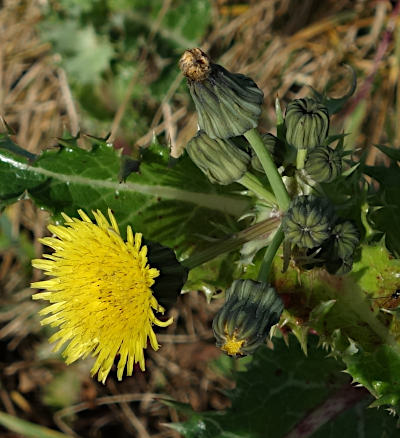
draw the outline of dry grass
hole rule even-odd
[[[42,251],[36,239],[46,232],[47,214],[38,210],[28,201],[23,201],[7,210],[5,215],[11,225],[12,245],[0,251],[0,379],[0,409],[14,415],[70,433],[93,437],[105,436],[178,437],[176,433],[163,427],[161,423],[181,420],[176,411],[161,404],[153,395],[168,395],[199,410],[224,408],[228,403],[218,390],[231,386],[230,382],[210,369],[207,362],[219,355],[213,344],[210,324],[217,304],[207,306],[201,293],[186,294],[172,312],[177,322],[159,336],[163,347],[158,353],[149,352],[146,374],[139,373],[119,384],[110,377],[105,388],[80,372],[80,402],[55,414],[41,400],[41,391],[65,365],[58,359],[39,359],[37,349],[46,342],[35,315],[39,305],[30,301],[29,283],[31,274],[17,248],[24,236],[33,243],[36,255]],[[338,130],[351,128],[350,147],[363,147],[393,139],[394,144],[400,145],[400,38],[398,10],[388,1],[348,0],[303,0],[268,0],[246,2],[220,1],[214,3],[213,26],[202,45],[218,61],[234,71],[240,71],[254,78],[265,93],[265,109],[262,119],[262,128],[267,131],[274,125],[274,101],[277,95],[285,103],[291,99],[309,94],[308,84],[321,91],[332,78],[338,80],[332,92],[337,96],[345,92],[349,83],[341,63],[351,64],[357,71],[361,86],[353,101],[343,113],[350,117],[336,116],[335,126]],[[5,0],[0,11],[0,112],[15,131],[17,142],[32,152],[36,152],[52,143],[65,127],[75,133],[78,129],[78,119],[65,74],[56,64],[47,44],[40,42],[34,26],[41,20],[37,1]],[[188,111],[188,96],[175,93],[182,79],[178,76],[155,115],[148,134],[136,143],[142,145],[150,140],[154,129],[159,133],[165,133],[177,155],[196,130],[196,117]],[[371,149],[369,161],[377,159],[375,152]]]

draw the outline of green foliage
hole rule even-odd
[[[237,387],[228,394],[233,404],[227,411],[219,412],[191,413],[188,422],[171,425],[187,438],[260,438],[271,437],[278,438],[286,436],[301,419],[334,395],[337,390],[349,384],[348,376],[340,372],[342,368],[341,364],[332,358],[327,357],[326,352],[317,347],[317,340],[315,336],[309,338],[308,356],[305,356],[297,343],[290,342],[288,347],[281,338],[274,341],[274,349],[260,348],[255,354],[247,370],[236,374]],[[324,436],[338,437],[346,427],[346,436],[352,435],[368,438],[391,436],[396,426],[396,421],[382,410],[373,412],[362,410],[365,402],[355,405],[354,412],[344,413],[325,425],[312,436],[320,437]],[[360,427],[363,423],[369,426],[362,429],[364,434],[360,436]],[[357,418],[353,417],[357,411]]]
[[[57,21],[57,26],[52,20],[42,26],[42,37],[52,42],[54,50],[61,55],[63,64],[68,75],[73,82],[77,82],[83,85],[90,83],[94,83],[99,82],[101,76],[109,67],[110,62],[114,52],[110,42],[103,36],[96,34],[94,27],[90,26],[80,27],[78,22],[74,20],[65,20],[61,27]]]
[[[57,8],[49,7],[43,8],[44,18],[40,25],[41,38],[51,43],[61,65],[65,69],[74,95],[85,112],[85,126],[93,130],[108,130],[115,113],[125,97],[132,76],[136,78],[132,94],[133,105],[128,105],[121,127],[125,128],[125,136],[136,139],[147,132],[155,110],[171,84],[176,80],[178,73],[176,62],[177,57],[182,50],[197,45],[205,33],[211,21],[211,6],[209,0],[175,0],[166,11],[163,0],[96,0],[92,1],[60,0]]]
[[[399,231],[400,227],[400,168],[398,163],[400,160],[400,154],[398,149],[391,148],[383,146],[378,146],[381,151],[389,157],[391,162],[389,167],[383,166],[364,166],[363,171],[380,183],[379,190],[377,196],[371,203],[373,207],[371,214],[371,221],[376,229],[385,235],[385,241],[389,248],[396,257],[400,257],[400,235]]]
[[[389,414],[382,409],[367,409],[369,401],[365,401],[357,404],[337,417],[334,421],[324,425],[313,434],[311,438],[335,438],[339,437],[380,438],[394,438],[398,436],[399,432],[398,422],[395,416]]]
[[[219,290],[228,288],[232,282],[232,278],[236,278],[240,273],[240,269],[236,263],[238,256],[236,252],[222,255],[189,271],[188,279],[185,285],[185,291],[198,290],[202,290],[209,301],[217,292]]]
[[[382,345],[372,353],[369,353],[361,350],[354,354],[348,354],[344,355],[343,359],[347,366],[347,371],[352,375],[354,380],[360,383],[367,388],[377,398],[370,406],[392,405],[399,409],[400,393],[400,352],[398,346]]]
[[[0,412],[0,424],[8,429],[21,435],[28,438],[68,438],[68,435],[61,433],[43,426],[38,425],[33,423],[16,417],[8,414],[4,412]]]
[[[381,386],[379,393],[372,391],[373,394],[382,398],[381,404],[388,403],[400,397],[400,388],[393,384],[388,375],[389,364],[393,359],[393,367],[400,359],[400,349],[396,340],[400,334],[396,316],[380,310],[379,303],[371,301],[371,297],[388,297],[400,286],[400,261],[391,257],[386,249],[379,245],[361,247],[359,259],[353,270],[346,278],[330,275],[324,270],[316,269],[299,273],[292,269],[282,274],[282,262],[279,256],[275,260],[272,284],[285,297],[286,309],[284,316],[287,326],[291,328],[304,348],[306,336],[310,328],[316,331],[324,344],[331,349],[332,354],[343,359],[349,365],[349,371],[354,379],[368,388],[373,388],[376,381],[390,382]],[[375,357],[383,347],[388,354],[386,361],[373,361],[374,373],[366,373],[364,366],[371,362],[370,357]]]
[[[400,286],[400,260],[392,257],[382,244],[363,247],[359,260],[354,264],[351,276],[356,279],[360,287],[368,294],[375,298],[391,296]]]
[[[211,184],[186,156],[169,166],[169,158],[167,149],[154,144],[152,148],[144,151],[140,168],[140,172],[131,174],[125,182],[120,182],[118,177],[121,165],[121,155],[102,139],[88,138],[91,144],[89,150],[77,147],[77,139],[61,140],[58,147],[44,151],[33,160],[28,160],[16,145],[11,149],[9,136],[2,135],[0,139],[0,202],[4,206],[27,196],[41,207],[48,209],[57,215],[62,212],[74,216],[80,207],[88,211],[95,209],[105,211],[108,207],[112,209],[122,229],[131,224],[148,238],[175,248],[180,253],[196,246],[204,246],[205,241],[201,235],[217,238],[222,237],[221,226],[231,227],[231,216],[239,216],[245,211],[249,204],[247,200]]]
[[[261,180],[265,187],[268,179],[281,210],[277,212],[254,201],[257,191],[248,184],[246,193],[229,179],[226,187],[212,184],[186,155],[172,161],[166,148],[154,143],[137,157],[124,156],[105,140],[88,136],[60,139],[58,146],[34,156],[14,143],[8,135],[0,135],[0,208],[28,197],[59,220],[61,211],[75,217],[77,210],[112,209],[122,231],[129,224],[148,239],[173,247],[181,260],[190,255],[184,267],[192,267],[185,289],[196,288],[203,289],[209,301],[218,288],[227,289],[234,280],[264,278],[277,292],[286,306],[275,334],[281,329],[283,338],[274,339],[274,350],[260,347],[247,369],[234,375],[238,387],[229,394],[233,406],[223,412],[194,413],[186,406],[187,422],[171,426],[187,437],[233,438],[284,437],[313,410],[321,406],[343,388],[350,388],[350,378],[340,371],[344,370],[373,394],[328,424],[322,424],[315,437],[336,437],[350,429],[353,435],[367,437],[392,436],[396,421],[381,410],[366,414],[366,401],[374,406],[388,406],[398,414],[400,395],[400,344],[399,303],[391,295],[400,288],[400,259],[400,207],[400,152],[391,148],[378,146],[390,161],[390,166],[366,166],[364,156],[355,162],[344,149],[344,134],[329,135],[329,115],[338,112],[355,91],[355,72],[349,93],[339,99],[331,99],[314,91],[317,100],[301,99],[302,106],[286,112],[285,120],[278,101],[276,105],[278,146],[282,145],[278,171],[257,130],[243,131],[256,124],[257,117],[236,130],[238,109],[243,103],[243,96],[224,94],[225,107],[219,107],[221,99],[211,99],[214,113],[227,111],[230,129],[223,135],[243,133],[248,141],[246,152],[252,147],[267,175]],[[178,74],[174,61],[179,51],[194,45],[204,35],[209,21],[210,5],[206,0],[178,0],[165,12],[163,0],[100,0],[94,1],[60,0],[58,12],[48,11],[41,35],[52,43],[71,81],[73,92],[93,120],[107,126],[123,99],[133,76],[136,80],[131,96],[143,105],[129,105],[123,123],[137,136],[148,131],[150,115]],[[311,167],[313,155],[304,171],[305,153],[297,154],[294,145],[303,151],[316,146],[330,155]],[[206,144],[204,152],[217,175],[231,164],[228,156],[219,162]],[[62,406],[56,395],[65,382],[60,379],[46,390],[47,403]],[[314,199],[316,208],[306,208],[293,199]],[[271,229],[253,232],[262,221],[274,224]],[[299,342],[284,345],[290,330]],[[148,71],[154,73],[149,87],[143,87]],[[254,218],[254,227],[242,230],[249,223],[238,219]],[[248,242],[239,265],[239,247]],[[332,153],[341,159],[332,168]],[[238,177],[246,170],[250,156],[246,155],[245,164]],[[205,105],[203,116],[209,121],[209,108]],[[0,244],[8,245],[7,236],[5,232]],[[239,317],[245,320],[249,313],[246,309]],[[284,238],[283,249],[273,256]],[[214,249],[226,243],[225,252]],[[217,123],[214,134],[222,135]],[[225,333],[225,321],[218,328]],[[270,233],[280,226],[273,239]]]

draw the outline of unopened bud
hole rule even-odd
[[[322,145],[328,134],[329,128],[329,115],[328,110],[325,106],[310,98],[305,98],[301,99],[297,99],[289,103],[286,110],[285,122],[286,128],[286,138],[287,142],[298,149],[311,149],[317,146]]]
[[[312,249],[319,246],[327,240],[330,236],[334,216],[332,208],[327,200],[310,195],[300,196],[293,199],[283,219],[282,224],[285,238],[299,247]]]
[[[189,89],[197,110],[199,127],[203,130],[212,138],[228,138],[241,135],[257,126],[263,100],[263,93],[257,86],[253,80],[241,74],[231,73],[220,65],[212,63],[209,58],[201,49],[195,48],[184,52],[179,62],[180,67],[187,80]]]
[[[195,137],[191,139],[186,147],[186,149],[193,162],[205,173],[211,182],[226,185],[238,181],[247,171],[250,162],[250,158],[249,154],[238,147],[229,139],[224,140],[220,139],[212,139],[203,131],[198,131]]]
[[[226,301],[214,318],[213,323],[213,330],[216,340],[216,344],[223,351],[232,356],[242,356],[254,353],[257,348],[265,343],[272,326],[278,323],[284,307],[281,299],[269,284],[246,279],[247,280],[235,280],[231,286],[226,292]]]

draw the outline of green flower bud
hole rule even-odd
[[[257,86],[253,80],[241,74],[231,73],[221,66],[211,62],[208,56],[199,48],[184,51],[179,63],[180,68],[187,79],[189,89],[198,113],[198,122],[200,129],[204,130],[211,138],[228,138],[241,135],[258,125],[258,120],[261,113],[261,108],[263,101],[263,93]]]
[[[283,164],[285,153],[285,144],[276,137],[269,133],[267,133],[262,135],[263,142],[266,148],[270,153],[276,166],[279,167]],[[252,153],[251,166],[256,170],[264,173],[264,170],[261,164],[259,159],[253,149],[251,149]]]
[[[291,203],[282,221],[283,230],[286,239],[302,248],[314,248],[320,245],[330,237],[332,221],[334,217],[333,210],[328,201],[322,198],[318,198],[312,195],[297,196]]]
[[[207,176],[211,182],[226,185],[239,180],[247,171],[250,161],[250,155],[238,147],[230,140],[212,139],[203,131],[198,131],[195,137],[191,139],[186,147],[187,152],[192,160]]]
[[[286,110],[285,122],[286,128],[286,138],[287,142],[298,149],[311,149],[322,144],[328,135],[329,125],[329,116],[328,109],[323,105],[310,98],[304,98],[302,99],[297,99],[289,103]]]
[[[344,259],[338,259],[331,261],[326,262],[326,267],[327,271],[331,274],[338,275],[344,275],[350,272],[352,268],[353,264],[353,260],[352,256]]]
[[[146,241],[146,245],[148,249],[148,259],[152,266],[160,271],[160,275],[156,278],[152,288],[153,291],[158,303],[164,307],[170,307],[175,304],[177,298],[180,294],[188,275],[188,269],[181,265],[177,259],[175,254],[172,249],[161,245],[155,242]]]
[[[229,355],[236,356],[242,356],[254,353],[257,348],[265,343],[270,330],[272,326],[278,323],[284,307],[282,301],[273,288],[268,284],[251,280],[235,280],[226,293],[226,301],[214,318],[213,323],[213,330],[216,340],[216,345]]]
[[[336,224],[332,230],[333,252],[338,258],[343,259],[350,258],[353,254],[358,244],[359,244],[360,234],[358,230],[352,222],[348,221],[346,221]]]
[[[325,182],[328,183],[333,181],[341,174],[342,168],[342,158],[339,152],[327,146],[319,146],[309,151],[305,165],[305,169],[310,178],[319,183]]]

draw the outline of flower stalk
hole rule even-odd
[[[275,165],[269,152],[265,147],[262,138],[256,129],[251,129],[244,134],[244,135],[257,155],[263,167],[279,206],[282,211],[285,211],[288,207],[290,202],[290,198],[282,179]]]
[[[271,268],[273,260],[284,238],[284,234],[281,225],[276,232],[270,244],[267,248],[265,252],[264,258],[260,267],[258,275],[258,281],[262,281],[267,282],[268,278]]]
[[[281,220],[279,217],[273,217],[260,222],[225,239],[215,244],[204,250],[194,254],[181,262],[181,264],[190,270],[202,264],[207,262],[224,253],[230,252],[238,248],[248,241],[263,237],[267,238],[272,232],[278,228]]]
[[[305,162],[307,155],[307,149],[299,149],[297,150],[296,163],[296,168],[299,170],[303,169],[305,164]]]
[[[253,192],[254,194],[263,199],[272,205],[276,205],[277,203],[276,197],[268,190],[263,186],[256,176],[248,172],[246,172],[238,182]]]

